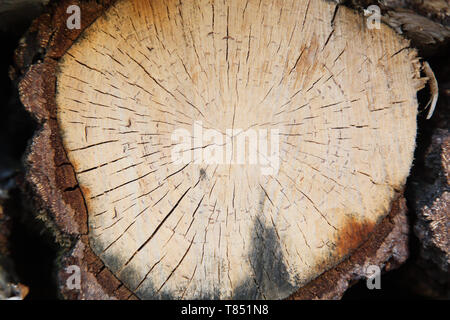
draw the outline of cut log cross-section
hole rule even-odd
[[[383,24],[380,29],[367,29],[361,15],[328,1],[266,0],[195,1],[121,0],[106,8],[61,54],[60,60],[44,61],[56,69],[56,88],[51,88],[57,132],[76,178],[76,187],[59,190],[59,185],[44,185],[35,178],[36,190],[53,189],[56,193],[81,189],[80,207],[87,211],[89,246],[110,272],[132,293],[142,299],[242,298],[251,299],[285,298],[338,264],[360,247],[390,211],[393,203],[402,191],[412,163],[415,144],[417,107],[416,93],[421,83],[416,53],[405,40]],[[29,74],[22,83],[22,101],[32,112],[31,79]],[[249,162],[253,139],[257,137],[257,162]],[[174,160],[175,149],[186,157]],[[187,139],[180,139],[179,132],[189,132]],[[244,150],[244,162],[237,159]]]

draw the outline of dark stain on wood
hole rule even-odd
[[[368,237],[375,227],[376,223],[369,221],[360,220],[355,217],[351,217],[340,230],[337,240],[335,244],[338,256],[341,257],[346,256],[362,244]]]
[[[379,222],[374,225],[366,240],[361,243],[358,248],[353,248],[352,254],[338,264],[334,267],[324,272],[315,279],[300,288],[287,299],[299,300],[322,299],[336,299],[341,297],[347,287],[341,283],[351,283],[359,279],[358,275],[354,273],[355,266],[360,266],[370,261],[370,264],[383,265],[385,262],[383,255],[378,256],[379,250],[382,245],[385,241],[392,241],[387,239],[389,235],[395,228],[397,223],[402,221],[402,216],[406,218],[407,207],[405,198],[401,196],[392,201],[392,205],[388,215]],[[343,242],[352,239],[353,244],[362,230],[368,230],[372,225],[366,226],[360,222],[349,222],[346,229],[356,225],[359,230],[358,232],[346,231],[350,236],[344,237],[337,241],[337,245],[343,250],[351,250],[351,244]],[[403,253],[396,253],[401,255]]]
[[[255,219],[253,231],[250,233],[254,235],[249,256],[249,262],[253,271],[253,276],[246,280],[234,290],[233,299],[274,299],[278,297],[286,297],[295,290],[289,280],[289,272],[283,260],[283,254],[281,248],[280,241],[276,234],[276,230],[272,227],[269,227],[264,224],[261,217],[256,217]]]

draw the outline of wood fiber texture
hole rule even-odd
[[[37,172],[33,182],[38,188],[55,188],[54,193],[63,193],[67,199],[54,201],[54,211],[74,210],[58,218],[79,222],[59,222],[68,233],[84,235],[77,245],[77,255],[81,261],[88,244],[106,267],[94,273],[97,279],[114,279],[114,287],[105,291],[110,293],[122,290],[122,296],[130,297],[132,291],[138,298],[235,298],[258,299],[285,298],[341,262],[365,242],[390,211],[393,203],[401,193],[412,162],[415,143],[417,107],[416,92],[422,85],[415,51],[409,47],[409,43],[386,26],[370,30],[365,27],[364,18],[347,9],[325,1],[198,1],[194,2],[124,0],[116,2],[82,32],[76,41],[55,49],[56,54],[41,64],[32,66],[22,83],[22,101],[39,118],[48,119],[38,138],[53,142],[61,157],[59,168],[68,168],[66,173],[50,173],[50,187]],[[193,132],[193,124],[200,121],[205,129],[223,133],[228,129],[278,130],[279,148],[279,167],[272,174],[264,175],[258,166],[246,164],[197,163],[177,164],[170,157],[176,144],[170,135],[179,128]],[[42,98],[41,89],[50,95],[40,108],[28,90],[39,76],[43,83],[35,93]],[[29,157],[37,162],[54,155],[41,151],[39,159],[33,151]],[[218,146],[211,143],[197,146],[206,154]],[[56,72],[54,82],[41,75],[50,67],[49,77]],[[223,144],[235,149],[231,138]],[[71,207],[57,206],[69,202]]]

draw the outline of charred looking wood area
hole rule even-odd
[[[153,298],[217,298],[252,299],[277,298],[304,299],[396,299],[400,298],[450,299],[449,281],[450,157],[450,5],[447,0],[425,1],[406,0],[402,1],[326,1],[326,6],[336,6],[330,12],[331,29],[322,40],[300,48],[288,68],[288,76],[309,72],[315,77],[307,85],[308,93],[321,83],[320,71],[302,66],[314,54],[326,52],[326,46],[336,46],[342,20],[352,11],[363,17],[371,5],[379,7],[382,26],[410,42],[389,56],[406,57],[416,49],[421,62],[428,61],[438,82],[439,98],[430,120],[427,115],[434,85],[422,68],[417,78],[425,86],[417,94],[417,132],[412,164],[405,186],[393,187],[395,196],[389,205],[389,212],[373,219],[349,219],[339,230],[339,236],[331,239],[333,248],[321,262],[313,261],[316,274],[307,279],[297,279],[305,269],[295,267],[295,259],[291,259],[276,224],[269,216],[252,216],[246,232],[252,235],[248,244],[249,277],[233,276],[231,261],[224,268],[224,280],[210,283],[196,273],[198,267],[183,267],[190,261],[189,250],[196,247],[196,233],[189,233],[193,218],[186,232],[190,237],[179,253],[168,263],[169,271],[163,281],[151,277],[151,271],[171,252],[154,257],[145,252],[148,243],[166,228],[157,227],[129,254],[113,247],[120,238],[95,240],[89,230],[95,229],[95,222],[106,223],[106,231],[121,218],[120,202],[128,193],[112,201],[112,220],[98,220],[107,211],[100,208],[110,199],[102,195],[113,192],[114,188],[96,189],[95,178],[82,178],[103,164],[86,165],[81,162],[88,156],[76,154],[95,144],[77,145],[77,129],[70,129],[70,123],[77,121],[64,114],[79,113],[77,91],[71,88],[73,82],[87,83],[103,70],[94,68],[88,77],[82,78],[83,70],[90,67],[79,53],[90,43],[98,53],[103,48],[85,39],[94,34],[97,27],[93,25],[88,34],[66,36],[53,31],[50,42],[43,44],[49,30],[41,29],[34,19],[40,16],[43,25],[62,23],[52,16],[56,13],[63,16],[70,1],[0,1],[0,34],[3,45],[1,66],[0,153],[0,299],[93,299],[114,298],[122,299]],[[159,221],[162,226],[177,208],[181,211],[187,200],[193,202],[192,211],[180,216],[177,225],[187,216],[192,217],[210,213],[202,211],[208,200],[213,208],[221,204],[208,199],[217,189],[229,196],[230,210],[245,191],[240,184],[249,181],[237,179],[226,188],[216,181],[204,195],[191,196],[195,187],[209,184],[216,172],[205,166],[197,172],[192,186],[186,188],[181,180],[173,183],[176,196],[166,208],[162,200],[168,192],[162,192],[155,205],[160,205],[164,215]],[[217,30],[223,25],[224,35],[210,46],[223,46],[223,74],[230,87],[230,74],[239,73],[257,53],[252,46],[259,29],[250,27],[241,65],[230,63],[235,52],[233,33],[237,27],[229,23],[234,13],[213,4],[211,18]],[[151,79],[152,85],[174,102],[183,97],[187,108],[179,110],[180,122],[186,122],[191,111],[207,125],[217,124],[223,119],[205,111],[181,92],[173,92],[131,54],[124,53],[125,60],[114,61],[123,76],[123,65],[131,66],[135,72]],[[63,136],[74,135],[74,139],[60,138],[49,149],[59,158],[54,175],[65,179],[52,178],[47,172],[41,175],[31,163],[54,161],[46,158],[45,150],[37,156],[30,151],[32,138],[45,131],[41,121],[47,112],[51,123],[67,126]],[[34,99],[42,96],[19,92],[21,88],[33,88],[33,75],[59,81],[58,93],[53,98],[59,106],[66,97],[75,102],[59,113],[50,109],[33,109]],[[80,207],[61,208],[50,200],[36,197],[36,185],[29,176],[48,177],[48,184],[58,180],[61,185],[50,186],[65,191],[67,203],[78,203]],[[73,264],[84,264],[86,281],[92,281],[92,291],[80,293],[64,288],[65,268]],[[90,12],[81,29],[92,24],[109,7],[109,1],[72,1]],[[367,290],[363,266],[376,264],[382,268],[381,290]],[[257,184],[256,202],[259,211],[268,211],[275,200],[266,185]],[[164,9],[164,14],[170,17],[178,14],[182,17],[170,27],[190,28],[190,22],[180,2],[176,7]],[[324,225],[335,227],[312,200],[300,188],[299,192]],[[190,272],[185,286],[178,292],[170,283],[183,268]],[[117,92],[137,89],[145,96],[154,96],[139,82],[130,80],[129,86],[115,87]],[[130,117],[121,134],[149,133]],[[184,63],[179,68],[194,83],[202,82],[202,74],[193,75],[185,57],[179,57]],[[150,270],[138,270],[140,255],[153,260]],[[85,127],[80,141],[96,134],[95,125]],[[307,0],[299,22],[305,24],[307,13],[315,12]],[[277,90],[270,87],[256,98],[259,104]],[[334,63],[346,55],[345,49],[329,53]],[[165,181],[183,172],[184,167],[168,172]],[[323,101],[322,110],[331,110],[338,102]],[[308,234],[297,234],[306,247],[310,249]],[[280,103],[280,112],[297,110],[288,104]],[[103,23],[114,21],[120,10],[109,14]],[[102,29],[106,37],[116,40],[111,28]],[[230,123],[245,127],[231,112]],[[197,61],[202,69],[201,49],[196,48]],[[336,89],[338,75],[329,70]],[[201,290],[192,289],[191,281],[198,281]],[[56,141],[52,136],[58,131],[51,128],[48,141]],[[138,203],[130,202],[121,209],[128,210]],[[159,48],[148,47],[144,57]],[[230,88],[239,93],[238,80]],[[116,183],[120,188],[134,179]],[[215,32],[205,32],[205,37],[216,37]],[[163,47],[170,53],[170,45],[163,40]],[[147,149],[143,163],[153,153]],[[137,176],[143,179],[153,171],[149,171]],[[60,47],[51,45],[51,41],[63,43]],[[68,151],[68,155],[58,155],[58,150]],[[117,169],[123,171],[139,162]],[[252,9],[250,4],[239,19]],[[190,34],[194,43],[195,25]],[[56,70],[64,75],[56,80]],[[312,259],[298,264],[307,266]],[[69,220],[70,210],[77,211]],[[87,112],[83,118],[94,117]],[[96,93],[106,93],[96,87]],[[346,139],[340,133],[337,140]],[[100,144],[116,141],[112,138]],[[160,108],[169,113],[161,102]],[[87,85],[78,91],[89,90]],[[291,91],[291,99],[298,92]],[[330,184],[339,183],[328,178]],[[344,214],[338,209],[333,214]],[[372,180],[373,185],[383,184]]]

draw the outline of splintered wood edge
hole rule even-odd
[[[72,245],[63,257],[58,274],[60,288],[64,297],[72,299],[136,299],[135,295],[124,286],[108,269],[89,247],[86,204],[82,193],[78,185],[73,167],[69,161],[63,146],[56,118],[55,88],[58,60],[76,40],[82,32],[87,27],[108,8],[112,1],[104,1],[99,4],[94,2],[63,1],[51,7],[49,13],[44,14],[34,21],[30,29],[21,42],[15,56],[15,66],[11,76],[19,81],[19,92],[21,100],[26,109],[37,119],[41,126],[32,141],[26,161],[27,169],[27,181],[33,189],[39,206],[48,209],[49,217],[61,232],[70,236],[73,240]],[[342,280],[348,284],[353,278],[347,274],[354,264],[366,257],[375,264],[384,264],[393,254],[380,257],[376,255],[376,248],[380,248],[396,225],[391,219],[405,213],[404,201],[401,197],[402,190],[398,190],[399,197],[392,205],[394,209],[377,226],[349,226],[371,231],[369,239],[351,254],[349,259],[343,261],[331,269],[323,273],[292,295],[291,298],[330,298],[330,293],[335,292],[331,297],[340,297],[347,288],[342,286]],[[79,4],[83,13],[81,30],[67,30],[64,11],[70,4]],[[70,290],[65,285],[65,281],[69,275],[64,271],[67,265],[80,265],[84,281],[81,290]],[[416,65],[417,90],[423,87],[424,82],[420,77],[419,65],[415,50],[407,49],[410,53],[411,59]],[[36,57],[42,59],[35,63]],[[391,242],[390,248],[396,245]]]

